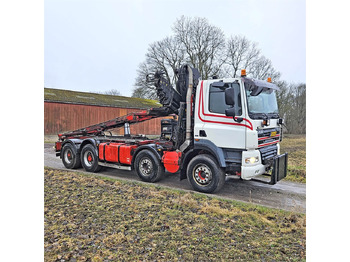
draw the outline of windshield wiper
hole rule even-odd
[[[279,118],[279,114],[277,113],[268,113],[267,115],[271,118]]]
[[[275,118],[273,119],[278,118],[279,118],[279,114],[277,113],[266,113],[258,112],[260,113],[256,112],[249,112],[249,116],[254,119],[264,119],[264,120]]]
[[[264,113],[257,113],[249,112],[249,116],[254,119],[268,119],[268,116]]]
[[[281,118],[280,117],[279,113],[273,113],[273,117],[277,118]]]

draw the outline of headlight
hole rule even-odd
[[[259,157],[248,157],[250,158],[246,158],[245,161],[246,164],[253,164],[258,162],[259,161]]]

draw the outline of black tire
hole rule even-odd
[[[161,163],[159,159],[154,153],[149,150],[145,149],[144,149],[137,154],[134,162],[134,168],[137,174],[141,179],[142,180],[146,182],[151,182],[153,183],[159,181],[163,176],[165,172],[164,166]]]
[[[75,169],[81,166],[81,163],[79,154],[76,153],[77,151],[75,147],[70,143],[68,143],[64,145],[62,149],[62,161],[65,167],[69,169]]]
[[[192,186],[194,190],[205,193],[211,193],[219,191],[223,187],[225,180],[226,175],[223,169],[219,166],[217,162],[211,155],[201,154],[194,157],[189,163],[187,169],[187,177]]]
[[[83,148],[80,155],[81,155],[81,162],[84,169],[89,172],[96,172],[100,171],[101,167],[101,166],[98,165],[98,156],[96,152],[96,150],[94,146],[90,144],[86,144]]]

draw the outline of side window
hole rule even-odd
[[[209,111],[214,113],[225,114],[225,109],[229,108],[230,106],[225,103],[225,93],[223,89],[218,88],[210,86],[209,93]],[[229,86],[233,88],[234,88],[235,94],[235,105],[234,105],[236,117],[242,115],[241,97],[240,92],[240,88],[239,84],[235,83],[230,83]]]

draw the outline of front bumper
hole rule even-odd
[[[251,166],[247,165],[243,165],[241,168],[241,178],[245,180],[249,180],[257,176],[266,174],[266,172],[271,166],[272,168],[271,179],[269,183],[271,185],[275,184],[282,179],[286,177],[287,173],[287,169],[288,153],[284,153],[286,154],[278,155],[273,158],[272,165],[263,165],[261,162],[257,164]]]
[[[261,164],[256,164],[258,165],[250,166],[242,166],[241,169],[241,178],[244,180],[250,180],[250,179],[260,175],[264,174],[266,170],[266,168],[265,166]]]

